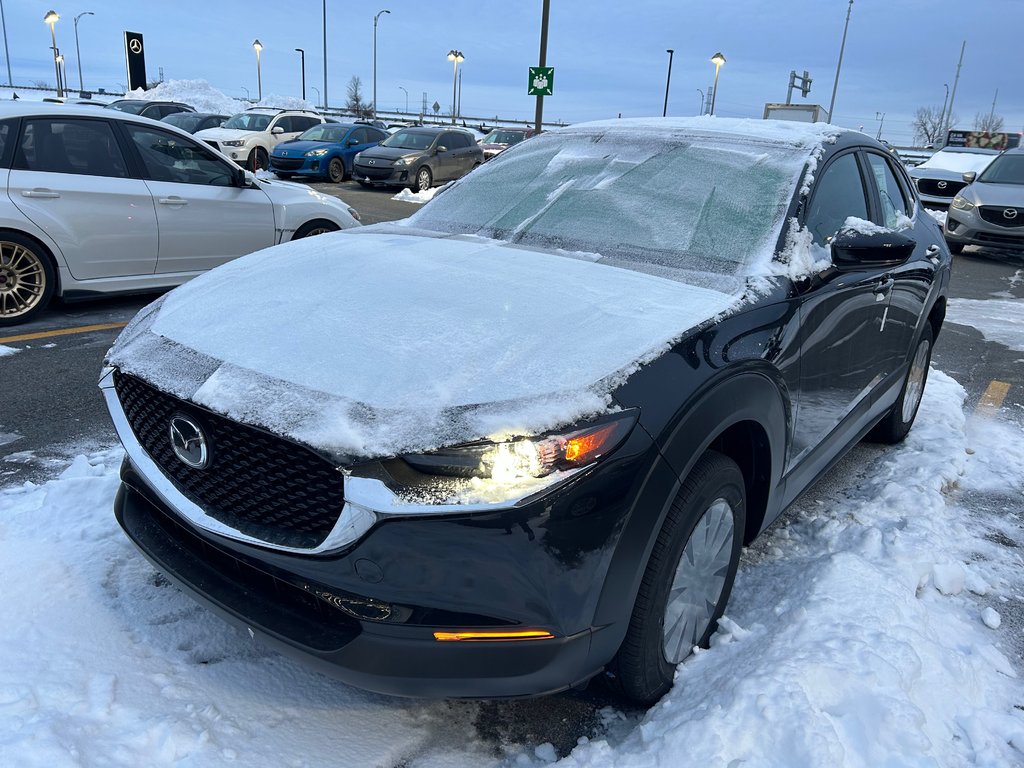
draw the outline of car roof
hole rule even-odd
[[[977,154],[988,154],[992,155],[999,154],[1001,150],[986,148],[972,147],[946,146],[939,149],[940,152]]]
[[[189,134],[169,123],[113,109],[99,110],[87,105],[57,104],[40,102],[12,101],[0,101],[0,119],[22,117],[81,117],[97,119],[125,121],[158,127],[188,136]]]

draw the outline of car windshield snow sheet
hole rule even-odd
[[[456,234],[468,234],[561,251],[565,255],[585,258],[692,284],[732,292],[752,271],[752,265],[770,260],[799,174],[807,158],[806,151],[787,146],[753,143],[747,138],[672,137],[653,133],[631,135],[608,133],[545,134],[499,156],[409,219],[409,225]]]

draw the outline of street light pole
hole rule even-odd
[[[944,122],[946,110],[946,106],[948,101],[949,93],[949,88],[948,83],[944,83],[945,93],[943,105],[938,122],[938,129],[941,131]]]
[[[390,10],[380,10],[374,17],[373,32],[373,92],[372,109],[373,119],[377,118],[377,29],[379,17],[384,14],[391,14]]]
[[[327,37],[326,24],[327,26],[326,11],[326,0],[323,0],[323,89],[323,108],[327,110],[328,92]]]
[[[710,114],[714,116],[717,96],[717,85],[720,67],[727,61],[721,52],[717,52],[710,60],[715,64],[715,76],[712,90]]]
[[[8,85],[13,87],[10,58],[6,30],[6,24],[2,0],[0,0],[0,26],[2,26],[4,40],[5,58],[8,74]]]
[[[320,93],[319,89],[314,86],[310,86],[311,90],[313,90],[316,94],[316,106],[320,107],[319,106],[320,98]]]
[[[674,50],[672,49],[666,49],[669,55],[668,70],[667,76],[663,112],[663,117],[667,115],[667,107],[669,95],[669,90],[671,75]]]
[[[701,99],[701,104],[700,108],[699,115],[704,115],[705,99],[705,95],[702,90],[698,88],[697,91],[700,95]]]
[[[304,49],[300,48],[295,48],[294,50],[300,53],[301,80],[302,88],[302,98],[304,101],[306,97],[305,66],[304,61]]]
[[[256,52],[257,60],[258,91],[258,97],[257,102],[262,102],[261,73],[261,57],[262,45],[258,39],[255,39],[253,43],[253,47]]]
[[[963,40],[960,57],[958,63],[956,75],[950,99],[948,112],[945,117],[945,128],[941,138],[944,146],[945,146],[949,131],[955,97],[957,89],[966,46],[966,40]]]
[[[52,48],[54,52],[54,59],[57,87],[57,97],[61,99],[64,95],[61,85],[61,78],[59,62],[57,58],[58,52],[55,40],[55,24],[60,18],[56,11],[49,10],[44,17],[44,23],[48,23],[51,29]]]
[[[243,85],[239,87],[246,93],[246,101],[251,101],[250,97],[250,93],[247,87]]]
[[[881,139],[882,128],[884,124],[885,114],[884,112],[876,112],[876,119],[880,120],[879,128],[876,135],[876,139],[879,140]]]
[[[83,12],[74,17],[74,24],[76,48],[76,56],[78,65],[80,84],[80,92],[84,90],[84,83],[82,75],[82,69],[79,44],[78,29],[79,20],[86,15],[96,15],[92,12]]]
[[[408,92],[406,88],[402,86],[398,86],[405,94],[405,104],[406,102],[405,112],[408,113],[409,109],[409,97]]]
[[[538,66],[541,68],[546,68],[546,56],[549,18],[550,4],[550,0],[543,0],[542,9],[541,32],[539,56]],[[538,94],[536,98],[535,127],[535,132],[539,135],[542,131],[543,103],[543,95]]]
[[[453,62],[453,90],[452,113],[452,125],[455,125],[456,121],[457,87],[457,74],[458,64],[464,60],[464,56],[461,51],[453,49],[449,51],[447,58]]]
[[[848,28],[850,17],[852,10],[853,0],[849,0],[849,2],[839,56],[829,110],[829,122],[835,124],[833,112],[837,91]]]

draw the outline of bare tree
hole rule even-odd
[[[998,133],[1003,131],[1004,127],[1004,121],[1003,117],[992,113],[980,113],[976,113],[974,124],[974,130],[989,133]]]
[[[915,142],[922,145],[941,143],[944,138],[945,124],[952,128],[957,123],[958,119],[954,113],[947,116],[942,116],[942,108],[932,106],[918,108],[911,123],[914,133]]]
[[[32,86],[36,88],[45,89],[53,88],[48,81],[44,80],[36,80],[32,82]]]
[[[350,80],[347,89],[347,100],[345,108],[350,111],[357,117],[366,117],[371,115],[372,111],[370,105],[363,101],[363,97],[361,91],[361,79],[357,76],[353,76]]]

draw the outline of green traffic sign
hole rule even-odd
[[[551,96],[553,93],[554,67],[529,67],[528,95],[535,96]]]

